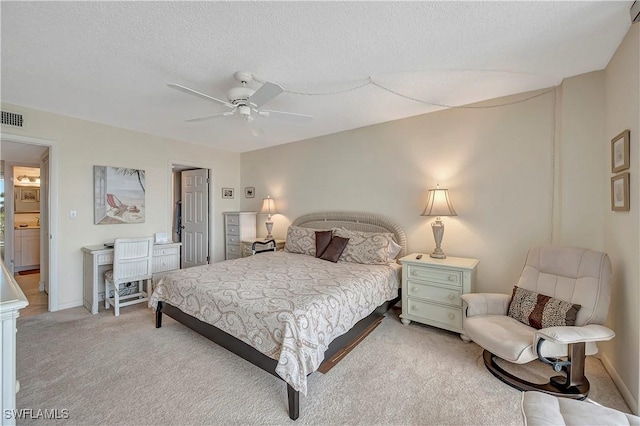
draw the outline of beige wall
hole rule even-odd
[[[636,413],[640,412],[639,386],[640,382],[640,319],[639,315],[640,299],[640,201],[640,185],[640,24],[636,23],[632,27],[607,66],[605,74],[606,99],[605,106],[605,135],[603,142],[608,153],[610,149],[610,140],[626,128],[630,130],[630,202],[630,212],[613,212],[606,208],[603,224],[605,249],[611,256],[614,268],[614,282],[612,294],[612,305],[616,308],[610,310],[608,325],[617,332],[615,339],[603,346],[603,362],[619,374],[618,380],[623,382],[625,386],[619,386],[625,397]],[[606,154],[603,166],[608,177],[612,176],[610,162],[610,156]]]
[[[284,238],[289,222],[301,214],[325,210],[365,211],[383,214],[397,221],[407,233],[409,251],[429,253],[435,248],[430,224],[435,218],[419,216],[425,206],[427,190],[439,183],[450,191],[452,202],[459,216],[444,218],[445,230],[443,248],[450,256],[479,257],[478,290],[498,292],[510,291],[517,280],[528,248],[533,244],[549,242],[551,238],[552,170],[554,159],[554,90],[548,90],[540,96],[513,105],[482,109],[456,109],[438,112],[243,154],[241,158],[242,186],[256,186],[256,199],[242,199],[242,209],[254,210],[259,208],[260,199],[268,194],[274,197],[281,215],[274,216],[274,235]],[[507,104],[543,92],[535,92],[496,100],[481,105]],[[265,235],[264,227],[258,226],[259,235]],[[265,218],[258,217],[259,226]]]
[[[82,246],[107,242],[119,237],[150,235],[156,232],[171,232],[170,163],[199,164],[213,169],[213,180],[215,188],[212,198],[213,212],[214,260],[224,259],[223,240],[221,236],[222,211],[238,209],[238,197],[232,200],[223,200],[218,196],[222,187],[239,187],[239,154],[216,150],[209,148],[68,117],[11,105],[3,104],[1,108],[25,114],[25,125],[24,129],[2,128],[4,134],[13,134],[55,141],[58,151],[59,190],[57,219],[58,235],[54,235],[54,244],[57,244],[59,256],[58,301],[60,308],[82,305]],[[102,165],[144,169],[146,173],[146,221],[142,224],[108,225],[93,225],[93,165]],[[72,221],[69,217],[69,210],[78,210],[78,219]]]

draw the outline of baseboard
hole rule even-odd
[[[626,385],[623,381],[611,362],[608,357],[604,353],[600,353],[598,356],[617,387],[626,403],[629,407],[634,415],[638,415],[638,402],[633,396]]]
[[[80,306],[83,306],[83,301],[81,300],[77,301],[62,304],[58,304],[58,310],[60,310],[72,308]]]

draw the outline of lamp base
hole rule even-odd
[[[267,234],[265,238],[265,240],[270,239],[274,238],[273,237],[271,233],[273,226],[273,222],[269,220],[267,220],[266,222],[265,220],[266,231],[267,229]]]
[[[434,250],[430,255],[431,258],[445,259],[446,256],[441,247],[441,242],[443,237],[444,231],[444,225],[438,216],[436,220],[431,224],[435,240],[436,246]]]
[[[430,254],[430,257],[433,258],[441,259],[445,259],[446,257],[445,253],[440,249],[439,252],[436,248],[433,253]]]

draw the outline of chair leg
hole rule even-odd
[[[109,286],[110,282],[107,280],[105,280],[105,292],[104,299],[105,309],[107,309],[110,307],[109,300]]]
[[[114,285],[114,310],[115,316],[119,316],[120,303],[119,296],[119,286],[116,286],[115,282]]]

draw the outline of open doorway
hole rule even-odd
[[[209,264],[211,250],[210,231],[212,223],[210,213],[211,209],[210,202],[211,169],[191,165],[174,163],[171,167],[172,197],[171,208],[172,224],[171,228],[173,241],[182,242],[181,268],[187,268],[200,265]]]
[[[52,239],[51,224],[55,222],[55,209],[51,209],[51,157],[53,148],[48,141],[20,136],[2,134],[0,142],[0,177],[2,197],[0,224],[0,250],[3,261],[18,283],[29,300],[29,305],[20,312],[21,317],[57,310],[57,281],[54,274],[58,267],[51,268],[52,259],[56,257]]]

